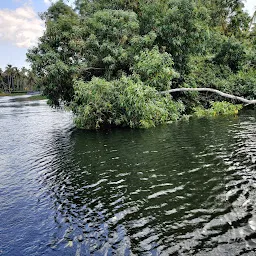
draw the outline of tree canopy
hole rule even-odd
[[[29,50],[27,57],[42,86],[52,105],[58,106],[61,101],[72,109],[76,116],[77,127],[92,129],[112,125],[136,127],[148,127],[178,119],[184,109],[187,114],[197,105],[207,105],[203,98],[195,94],[188,94],[179,98],[184,102],[165,96],[159,96],[158,91],[181,87],[205,87],[205,85],[250,98],[256,95],[255,82],[256,46],[254,18],[247,13],[243,11],[243,2],[239,0],[208,0],[204,1],[196,0],[115,0],[111,1],[101,0],[77,0],[73,9],[60,0],[40,16],[45,21],[46,29],[37,46]]]

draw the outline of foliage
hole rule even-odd
[[[38,46],[30,50],[27,56],[37,74],[44,89],[44,94],[48,96],[52,105],[59,105],[59,100],[63,101],[67,104],[71,102],[74,92],[73,83],[73,79],[81,77],[86,81],[90,81],[93,76],[103,77],[109,80],[118,77],[123,73],[131,73],[130,68],[134,61],[134,56],[142,49],[146,47],[151,47],[155,39],[155,34],[152,32],[143,36],[139,36],[139,26],[136,13],[130,11],[114,10],[101,10],[94,13],[89,17],[85,21],[79,18],[71,8],[67,11],[64,3],[57,2],[59,11],[61,5],[67,14],[57,17],[55,13],[55,4],[42,17],[46,19],[46,31],[40,41]]]
[[[157,31],[159,36],[158,44],[166,47],[166,51],[172,55],[175,64],[175,68],[182,74],[189,72],[187,66],[189,59],[190,55],[197,52],[198,48],[197,42],[201,40],[205,35],[203,31],[198,26],[196,9],[195,8],[193,1],[185,0],[169,0],[167,5],[166,12],[163,16],[163,18],[160,23],[157,27]]]
[[[215,63],[219,65],[225,65],[229,67],[233,72],[236,72],[241,69],[243,63],[244,63],[246,55],[245,48],[243,44],[233,38],[229,38],[226,42],[224,42],[220,50],[216,55],[214,59]]]
[[[213,57],[210,55],[211,56],[196,57],[192,58],[189,64],[190,66],[190,70],[191,70],[190,74],[185,76],[185,83],[190,87],[207,87],[214,88],[222,90],[223,88],[222,84],[223,84],[232,73],[231,69],[227,66],[223,65],[218,65],[213,61]],[[230,91],[226,83],[225,86],[226,91]]]
[[[194,115],[198,117],[210,116],[227,115],[237,115],[239,111],[240,110],[242,109],[242,105],[241,104],[237,104],[235,105],[231,103],[223,101],[221,102],[211,102],[211,107],[208,109],[203,108],[199,106],[194,108]]]
[[[124,0],[110,0],[112,1],[106,0],[75,0],[76,5],[76,9],[80,12],[80,14],[84,16],[88,16],[95,12],[99,10],[109,9],[116,10],[127,10],[132,11],[138,9],[139,5],[141,1],[137,0],[128,0],[130,1]]]
[[[247,65],[244,64],[242,69],[234,74],[228,66],[224,65],[219,65],[214,62],[211,57],[196,57],[190,62],[191,68],[191,73],[185,77],[186,84],[192,87],[208,87],[213,88],[229,93],[249,98],[253,98],[256,96],[255,92],[256,88],[256,73],[252,58]]]
[[[156,46],[151,50],[147,49],[143,51],[137,56],[135,56],[135,63],[132,69],[135,73],[139,75],[141,79],[146,85],[151,86],[159,90],[169,90],[172,79],[179,77],[179,75],[173,68],[173,61],[171,55],[165,52],[161,54]]]
[[[142,36],[139,36],[139,23],[136,15],[133,11],[111,10],[102,10],[94,13],[86,20],[85,29],[85,47],[84,58],[88,67],[92,67],[91,75],[98,76],[102,76],[109,80],[114,78],[123,72],[128,73],[134,61],[134,55],[142,49],[146,47],[151,47],[155,39],[154,33]],[[93,72],[95,68],[98,72]],[[100,74],[97,70],[101,69]]]
[[[80,62],[82,57],[79,51],[74,48],[74,40],[79,44],[79,37],[81,34],[80,21],[75,12],[61,1],[59,1],[50,7],[47,12],[40,16],[45,19],[46,26],[46,30],[44,34],[40,39],[38,46],[33,48],[28,51],[27,58],[32,64],[33,69],[39,79],[40,86],[44,89],[44,94],[49,98],[51,105],[59,105],[59,99],[67,103],[70,102],[73,96],[73,88],[72,81],[74,76],[78,73],[81,66]]]
[[[29,50],[27,56],[38,79],[52,105],[58,106],[61,101],[70,106],[76,117],[77,127],[94,129],[115,125],[134,127],[149,127],[175,119],[179,116],[180,111],[179,104],[175,100],[182,99],[186,106],[187,114],[195,107],[200,106],[209,107],[209,100],[215,100],[219,101],[220,97],[212,94],[184,93],[176,93],[173,99],[160,95],[159,91],[179,87],[206,87],[215,88],[233,94],[250,98],[255,98],[255,69],[256,65],[255,32],[254,18],[243,12],[243,0],[207,0],[203,1],[197,0],[111,0],[75,0],[75,10],[59,0],[41,15],[46,25],[46,29],[37,46]],[[226,109],[226,105],[213,105],[212,108]]]
[[[232,86],[233,88],[232,90],[235,94],[244,96],[245,97],[249,99],[255,99],[256,97],[256,70],[255,68],[251,68],[251,69],[244,71],[240,71],[235,75],[229,77],[229,82]]]
[[[243,5],[243,0],[204,0],[204,4],[207,8],[209,12],[210,18],[208,21],[210,26],[216,28],[224,34],[229,35],[241,36],[246,29],[247,31],[250,20],[250,18],[247,13],[243,11],[244,3]]]
[[[11,66],[13,65],[7,65],[4,71],[0,69],[0,91],[7,93],[20,92],[31,91],[39,89],[37,85],[37,79],[32,71],[23,67],[23,68],[19,69],[16,67]]]
[[[146,128],[178,119],[183,107],[181,103],[175,103],[168,97],[163,97],[157,93],[155,89],[149,86],[145,85],[139,80],[134,81],[134,78],[124,76],[119,80],[114,80],[110,82],[103,79],[94,77],[91,81],[86,83],[80,80],[75,82],[75,96],[71,106],[72,110],[76,116],[75,121],[78,128],[97,129],[112,126],[128,126],[132,128]]]

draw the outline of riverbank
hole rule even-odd
[[[22,101],[30,101],[39,100],[43,100],[47,99],[46,96],[40,95],[42,94],[36,94],[36,95],[25,93],[0,93],[0,97],[13,96],[29,96],[25,98],[21,98]]]
[[[29,97],[24,98],[20,98],[21,101],[27,101],[42,100],[46,100],[47,99],[46,96],[40,95],[30,95],[32,96],[28,95]]]
[[[27,92],[23,93],[8,93],[0,92],[0,97],[7,96],[18,96],[27,95]]]

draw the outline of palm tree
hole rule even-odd
[[[12,70],[12,91],[18,90],[17,89],[18,86],[17,85],[19,75],[19,71],[17,67],[13,67]],[[16,87],[15,85],[16,82]]]
[[[9,93],[11,93],[12,81],[12,72],[13,74],[12,69],[12,65],[8,64],[5,69],[5,74],[7,78],[8,89]]]
[[[3,82],[4,78],[4,75],[2,70],[0,67],[0,89],[4,90],[4,80]]]
[[[28,70],[24,67],[22,67],[20,71],[20,75],[21,79],[20,84],[20,88],[21,90],[25,90],[25,88],[27,77]]]
[[[30,91],[32,91],[35,86],[36,82],[36,78],[34,73],[30,70],[28,70],[27,77],[27,84]]]

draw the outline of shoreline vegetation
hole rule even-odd
[[[18,93],[14,92],[10,92],[12,93],[6,92],[0,92],[0,97],[5,96],[19,96],[28,95],[27,92],[16,92]]]
[[[226,1],[212,0],[201,1],[195,0],[157,0],[153,1],[141,0],[112,0],[76,0],[74,9],[59,0],[48,8],[41,16],[45,23],[46,29],[37,46],[28,51],[27,58],[37,79],[37,83],[49,100],[50,106],[58,106],[63,103],[74,113],[76,127],[83,129],[101,129],[105,127],[113,127],[148,128],[178,120],[184,116],[195,115],[200,116],[237,114],[242,107],[236,100],[243,99],[244,103],[254,102],[256,98],[256,10],[251,17],[244,9],[243,0]],[[170,95],[161,91],[176,91]],[[224,102],[223,96],[232,95]]]
[[[32,70],[23,67],[20,69],[16,67],[9,64],[2,70],[0,67],[0,93],[2,96],[6,94],[14,94],[16,95],[40,90],[40,88],[37,88],[37,78]]]
[[[15,96],[29,96],[27,97],[18,98],[22,101],[28,101],[43,100],[47,100],[47,97],[42,95],[43,94],[31,94],[26,92],[10,93],[6,93],[0,92],[0,97]]]

